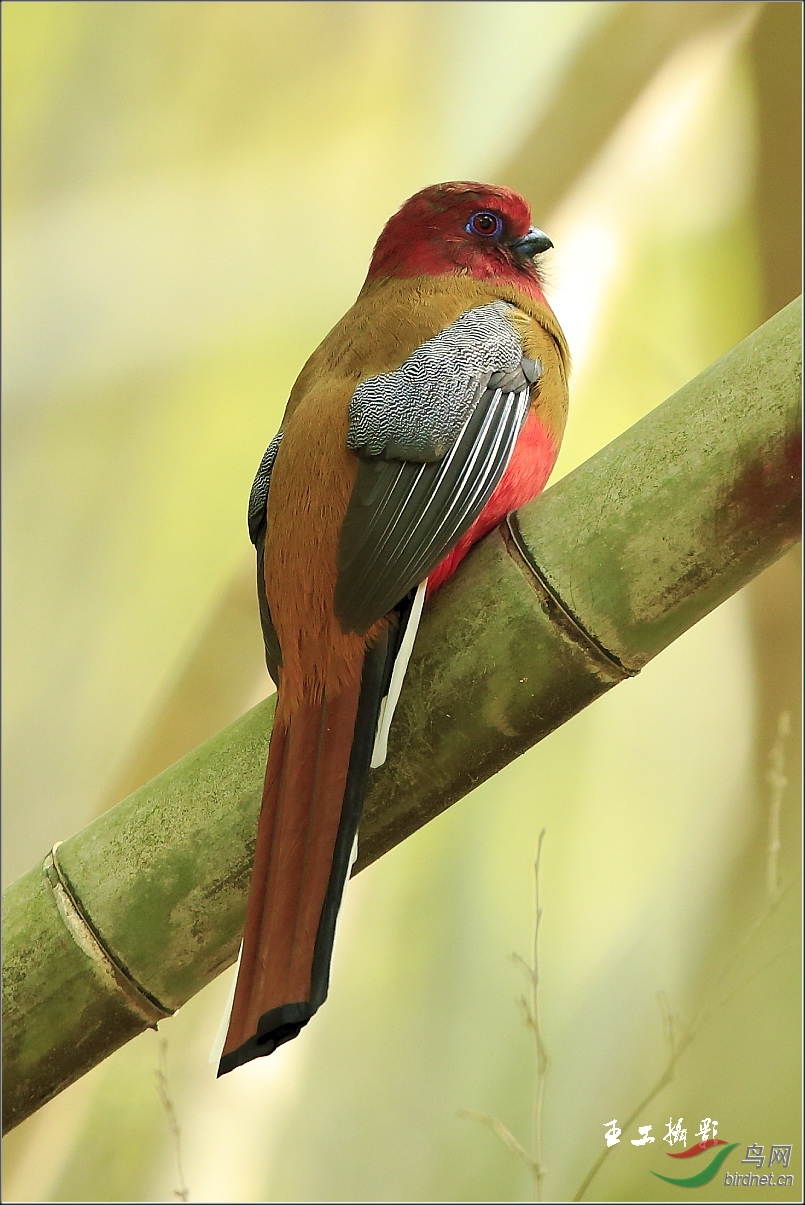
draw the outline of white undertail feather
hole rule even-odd
[[[209,1055],[209,1063],[217,1066],[220,1061],[228,1030],[231,1013],[234,1001],[237,980],[243,948],[243,943],[241,943],[237,959],[233,969],[232,981],[226,1005]]]
[[[394,665],[387,695],[381,702],[376,737],[370,766],[374,769],[384,764],[387,754],[388,737],[393,717],[400,695],[404,679],[410,659],[423,608],[427,583],[426,578],[418,587],[396,659]]]
[[[358,854],[358,839],[359,835],[357,831],[353,841],[347,873],[342,891],[341,901],[339,905],[340,909],[349,881],[352,869],[357,860]],[[336,933],[339,931],[336,926]]]

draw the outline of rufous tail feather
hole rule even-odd
[[[362,678],[333,697],[318,702],[304,701],[284,724],[278,719],[271,737],[239,968],[229,1024],[218,1071],[219,1076],[295,1037],[326,998],[335,928],[363,802],[386,669],[388,641],[386,637],[366,654]]]

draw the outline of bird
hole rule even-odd
[[[554,245],[543,231],[531,225],[530,207],[519,194],[502,186],[460,181],[431,185],[412,195],[386,223],[374,248],[366,278],[355,302],[309,358],[292,388],[280,428],[262,458],[249,498],[248,527],[256,552],[258,601],[268,671],[278,688],[236,984],[218,1068],[219,1077],[296,1037],[327,997],[336,920],[352,863],[368,776],[385,758],[391,721],[425,601],[450,578],[473,544],[543,490],[557,457],[567,417],[569,355],[565,337],[546,299],[539,257]]]

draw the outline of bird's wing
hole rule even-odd
[[[262,459],[251,489],[248,508],[248,527],[250,539],[255,546],[257,554],[257,590],[267,669],[274,683],[278,685],[278,669],[282,662],[280,646],[271,618],[264,582],[264,553],[267,522],[267,505],[271,474],[282,437],[282,431],[272,439]]]
[[[497,301],[467,311],[456,322],[415,350],[397,370],[361,381],[351,401],[348,447],[359,455],[359,469],[339,539],[335,611],[343,630],[364,633],[438,565],[480,514],[503,474],[528,411],[531,386],[538,380],[543,366],[524,357],[518,332],[507,316],[509,303]]]

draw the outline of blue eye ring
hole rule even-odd
[[[497,238],[503,231],[503,220],[499,215],[491,211],[483,210],[476,213],[471,216],[465,228],[466,232],[485,238]]]

